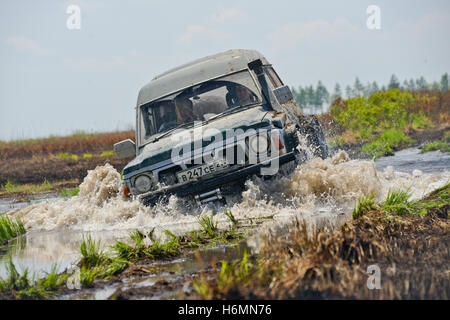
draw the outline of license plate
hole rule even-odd
[[[228,168],[228,163],[227,165],[226,161],[222,160],[223,161],[219,161],[212,163],[203,165],[190,169],[177,173],[178,181],[181,182],[186,182],[192,180],[194,180],[206,175],[220,171],[224,169]]]

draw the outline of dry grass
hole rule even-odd
[[[125,131],[123,132],[117,132],[92,134],[78,133],[71,136],[61,137],[53,137],[41,139],[34,139],[6,142],[0,142],[0,160],[21,159],[28,159],[37,156],[41,156],[54,155],[68,153],[82,156],[86,153],[100,153],[112,150],[113,144],[122,140],[129,139],[135,140],[135,131]]]
[[[75,182],[63,187],[73,187],[80,183],[87,174],[87,170],[91,170],[99,165],[103,165],[108,162],[120,172],[131,159],[117,159],[111,151],[114,143],[130,138],[134,141],[134,131],[124,131],[126,132],[104,133],[88,135],[79,133],[71,136],[9,142],[0,142],[0,186],[5,185],[8,180],[15,184],[40,184],[45,180],[53,183],[70,180]],[[51,191],[60,191],[61,187],[55,189]]]

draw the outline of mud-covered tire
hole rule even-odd
[[[314,115],[303,115],[299,117],[299,128],[297,129],[299,134],[306,139],[307,146],[311,151],[315,157],[319,157],[323,159],[327,158],[329,154],[328,146],[321,126],[316,116]]]

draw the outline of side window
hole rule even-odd
[[[274,70],[271,66],[265,66],[265,71],[274,87],[277,88],[283,86],[283,84],[281,80],[278,76]]]

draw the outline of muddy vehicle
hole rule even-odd
[[[288,86],[284,85],[270,63],[259,52],[251,50],[231,50],[203,58],[175,68],[157,76],[139,91],[136,109],[136,143],[128,139],[115,144],[114,151],[119,158],[136,157],[123,169],[124,195],[136,197],[146,205],[150,205],[173,194],[182,197],[191,197],[200,204],[223,199],[225,195],[241,191],[246,179],[253,175],[270,177],[277,173],[280,166],[293,161],[298,162],[305,161],[313,156],[325,158],[328,154],[328,148],[321,128],[315,116],[304,115],[296,103]]]

